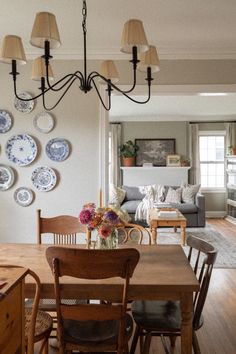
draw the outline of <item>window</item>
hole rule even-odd
[[[225,136],[224,132],[199,132],[199,141],[200,163],[200,171],[201,187],[206,188],[225,188],[225,164],[224,160],[225,152]]]

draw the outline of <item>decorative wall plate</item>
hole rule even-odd
[[[37,114],[34,118],[33,122],[35,129],[42,133],[47,133],[51,131],[53,129],[54,125],[54,120],[53,116],[46,111],[44,111],[42,112]]]
[[[12,125],[12,120],[11,116],[8,112],[4,110],[0,110],[0,133],[5,133],[11,129]]]
[[[20,166],[24,166],[28,165],[33,162],[37,155],[37,147],[36,143],[33,138],[29,135],[25,134],[20,134],[12,136],[8,141],[7,140],[5,151],[6,149],[6,154],[9,160]]]
[[[59,161],[63,161],[68,157],[70,150],[68,142],[64,139],[60,138],[54,138],[56,139],[52,139],[47,143],[46,148],[46,153],[49,158],[54,161],[61,162]]]
[[[34,101],[23,101],[17,98],[15,98],[14,101],[14,107],[20,112],[25,113],[29,113],[33,110],[34,106]],[[30,93],[25,92],[18,94],[19,97],[25,99],[29,99],[33,97],[29,94]]]
[[[12,168],[8,166],[0,164],[0,191],[6,190],[10,188],[13,185],[14,181],[14,173]]]
[[[27,206],[31,204],[34,198],[34,195],[32,190],[28,188],[24,187],[21,187],[17,189],[16,190],[14,193],[14,198],[17,203],[22,206]]]
[[[52,168],[46,167],[39,167],[35,169],[32,174],[31,179],[35,187],[40,191],[48,191],[52,190],[55,186],[57,181],[57,177],[56,174]]]

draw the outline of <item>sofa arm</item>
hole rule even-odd
[[[199,193],[197,193],[196,198],[196,205],[198,209],[198,226],[204,227],[205,225],[205,196]]]

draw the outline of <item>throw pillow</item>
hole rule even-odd
[[[165,200],[166,203],[173,203],[180,204],[181,202],[181,200],[182,188],[173,189],[172,187],[169,187]]]
[[[110,184],[109,193],[109,203],[112,204],[117,205],[121,205],[125,197],[126,191],[121,188],[117,187],[113,184]]]
[[[182,202],[185,203],[193,204],[195,203],[195,199],[196,195],[198,192],[200,188],[200,184],[195,185],[185,184],[182,187]]]

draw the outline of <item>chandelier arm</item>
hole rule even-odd
[[[91,72],[88,77],[88,84],[91,84],[92,79],[96,78],[97,77],[101,78],[104,81],[108,84],[108,82],[111,86],[113,88],[121,93],[129,93],[133,91],[136,85],[136,70],[134,70],[134,82],[132,86],[129,90],[125,91],[122,90],[117,86],[111,82],[109,83],[110,80],[106,78],[96,71]]]
[[[81,87],[82,86],[83,86],[84,81],[83,74],[79,71],[74,72],[76,73],[68,74],[62,78],[52,85],[50,83],[49,76],[48,67],[46,64],[46,76],[47,84],[49,89],[56,92],[59,91],[65,87],[71,80],[75,79],[79,79]],[[60,88],[55,88],[57,85],[65,80],[67,79],[68,80],[59,87]]]
[[[22,101],[25,101],[26,102],[35,100],[43,95],[42,91],[40,94],[39,94],[35,96],[28,99],[24,98],[22,98],[17,94],[16,81],[15,79],[14,81],[14,93],[16,98]],[[46,88],[44,92],[47,93],[45,92],[49,91],[49,87],[47,90]]]
[[[109,84],[108,86],[108,90],[107,88],[108,94],[108,106],[106,106],[97,87],[97,86],[93,78],[91,78],[91,82],[92,81],[98,96],[105,110],[109,111],[111,107],[111,89],[109,88]]]
[[[51,107],[50,108],[46,106],[45,99],[45,95],[44,95],[49,89],[46,90],[41,93],[44,108],[49,111],[53,110],[60,102],[65,95],[72,85],[76,80],[78,78],[74,78],[67,87],[58,100],[55,104]]]

